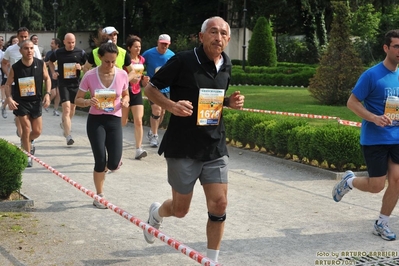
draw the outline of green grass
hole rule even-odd
[[[281,87],[257,86],[231,86],[227,94],[229,95],[234,91],[240,91],[245,97],[245,102],[244,107],[249,108],[265,110],[289,112],[308,114],[322,115],[338,117],[344,120],[359,122],[361,122],[361,118],[360,118],[345,106],[330,106],[322,105],[315,99],[311,96],[307,88]],[[312,119],[316,123],[317,119]]]

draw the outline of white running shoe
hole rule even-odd
[[[150,140],[150,146],[155,148],[158,147],[159,143],[158,139],[158,135],[152,135],[151,139]]]
[[[155,203],[152,203],[149,209],[149,217],[147,223],[151,226],[157,229],[159,229],[162,223],[163,219],[159,221],[156,220],[153,216],[153,212],[157,210],[161,205],[161,204],[157,202],[153,202]],[[155,242],[155,238],[156,238],[154,235],[149,233],[145,230],[143,230],[144,234],[144,237],[147,243],[152,244]]]
[[[32,167],[33,166],[33,162],[32,158],[28,156],[28,160],[27,167]]]
[[[348,170],[348,172],[347,170],[342,178],[342,180],[335,185],[332,191],[332,196],[335,202],[339,202],[343,197],[345,194],[352,190],[347,183],[347,180],[352,177],[354,177],[354,173],[352,171]]]
[[[147,152],[141,148],[137,148],[139,149],[136,149],[136,153],[135,158],[136,160],[140,160],[140,159],[145,157],[147,156]]]
[[[99,202],[100,201],[94,200],[93,203],[93,205],[99,209],[107,209],[107,207]],[[98,197],[99,195],[102,199],[104,196],[103,194],[98,194]]]
[[[383,239],[389,241],[396,240],[396,234],[390,230],[388,224],[386,224],[380,223],[379,225],[377,219],[374,224],[374,227],[373,234],[379,236]]]
[[[66,138],[67,145],[69,146],[74,144],[74,140],[73,140],[71,135],[68,135]]]

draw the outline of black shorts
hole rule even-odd
[[[399,164],[399,144],[395,144],[393,145],[362,145],[361,147],[368,171],[369,177],[378,177],[386,175],[388,170],[388,161],[390,158],[394,164]]]
[[[78,86],[60,86],[59,89],[60,96],[61,102],[62,103],[69,101],[73,104],[77,93],[78,91]]]
[[[56,89],[58,86],[58,80],[51,79],[51,89]]]
[[[142,94],[141,92],[137,94],[133,94],[130,88],[129,89],[129,98],[130,96],[129,106],[142,105],[143,105],[143,99]]]
[[[170,92],[161,92],[166,98],[170,99]],[[151,105],[155,104],[149,100],[150,105]]]
[[[41,100],[31,101],[26,101],[20,100],[16,102],[20,105],[17,105],[18,109],[12,111],[15,116],[23,116],[28,115],[32,118],[34,119],[42,116],[42,102]]]

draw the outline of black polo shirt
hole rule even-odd
[[[180,100],[187,100],[193,103],[193,114],[189,117],[181,117],[171,114],[169,124],[161,143],[158,153],[168,158],[189,158],[204,161],[214,160],[228,154],[226,143],[225,128],[222,114],[218,125],[213,125],[201,126],[197,125],[198,103],[200,88],[217,89],[223,89],[225,95],[230,81],[232,64],[229,58],[225,53],[222,53],[224,61],[218,73],[214,62],[207,57],[201,44],[201,46],[192,50],[181,52],[170,58],[167,62],[151,79],[151,83],[160,90],[166,87],[170,86],[170,99],[176,102]]]

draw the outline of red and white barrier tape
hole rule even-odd
[[[87,189],[71,179],[29,153],[21,149],[23,152],[48,170],[64,180],[87,195],[98,201],[104,205],[108,208],[142,229],[153,235],[160,240],[165,243],[189,257],[202,265],[207,266],[221,266],[217,263],[193,249],[166,235],[157,229],[144,222],[130,214],[121,208],[117,206],[97,195],[94,192]],[[8,142],[11,144],[16,145],[10,142]]]
[[[280,115],[308,118],[315,119],[320,119],[337,120],[338,123],[344,125],[350,126],[361,127],[361,123],[359,122],[350,121],[346,120],[341,120],[341,119],[337,117],[321,115],[309,114],[294,113],[290,112],[273,111],[267,110],[263,110],[247,108],[240,109],[249,112],[262,113]]]
[[[357,122],[345,120],[338,119],[338,123],[349,126],[361,127],[362,123],[361,122]]]

